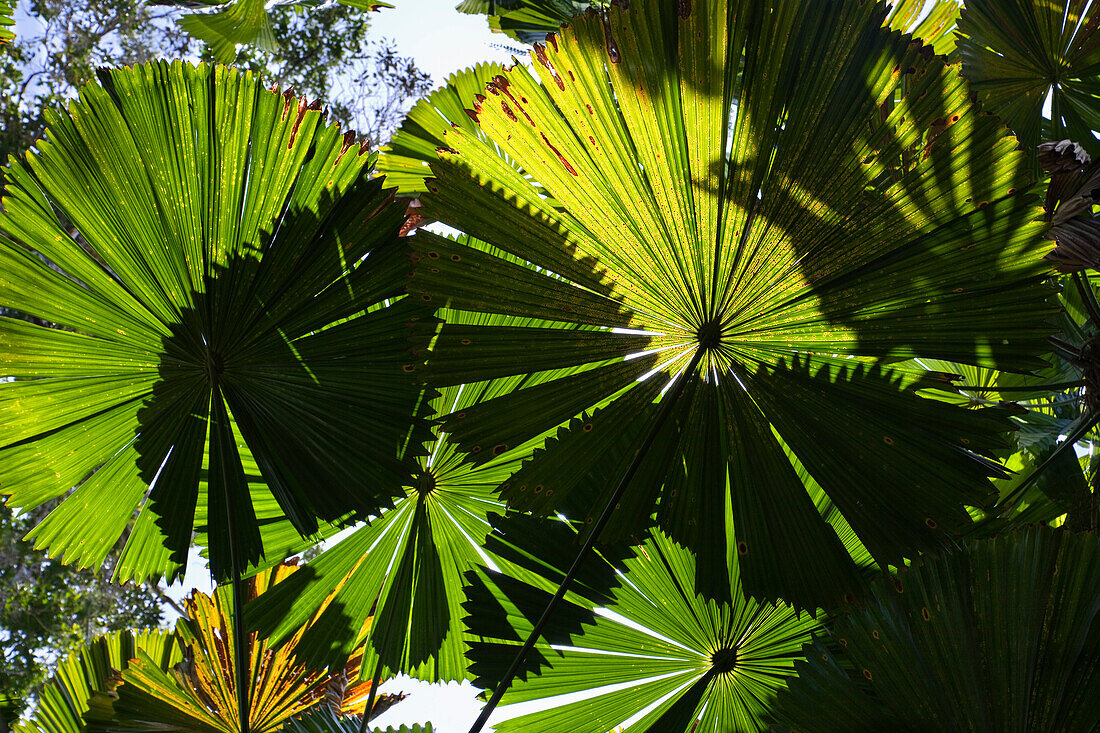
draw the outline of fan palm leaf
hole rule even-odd
[[[174,635],[165,629],[140,632],[126,630],[97,637],[59,663],[52,677],[44,685],[34,712],[27,720],[15,723],[14,733],[81,733],[90,708],[89,703],[96,693],[107,692],[116,673],[127,668],[131,660],[142,654],[154,664],[166,669],[180,662],[183,657]]]
[[[265,0],[232,0],[223,4],[217,0],[183,0],[177,3],[191,7],[218,6],[211,12],[193,12],[183,15],[179,21],[180,27],[190,35],[206,43],[213,53],[215,60],[221,63],[230,63],[237,57],[237,45],[248,45],[265,50],[273,50],[278,44],[271,21],[269,3]],[[393,6],[387,3],[370,0],[336,0],[341,4],[366,11]],[[290,0],[273,4],[308,7],[320,5],[322,0]]]
[[[461,607],[463,574],[489,559],[497,569],[522,578],[524,568],[481,547],[489,528],[488,514],[505,510],[495,491],[541,443],[540,435],[484,463],[468,463],[444,432],[429,444],[429,454],[421,459],[420,474],[394,506],[329,549],[248,607],[249,624],[279,644],[316,614],[318,618],[306,631],[299,649],[302,660],[318,665],[340,664],[370,636],[364,669],[369,675],[380,657],[386,675],[402,672],[427,681],[467,679],[465,638]],[[495,397],[553,378],[568,376],[574,369],[565,369],[535,378],[519,376],[446,387],[429,404],[440,413],[464,413]],[[553,323],[488,314],[440,311],[449,322],[469,325],[551,327]],[[489,250],[483,243],[460,237],[466,245]],[[374,612],[374,622],[368,626],[365,619]]]
[[[109,695],[101,692],[92,702],[93,710],[87,716],[90,731],[159,729],[168,724],[176,730],[233,732],[242,729],[237,716],[235,683],[237,662],[232,643],[232,600],[224,588],[212,597],[195,591],[186,602],[187,617],[178,621],[174,634],[183,658],[171,667],[139,652],[115,680]],[[303,663],[296,657],[304,628],[280,649],[274,650],[253,635],[248,642],[250,692],[249,729],[257,732],[277,730],[294,718],[316,709],[335,710],[346,715],[362,715],[369,696],[370,682],[358,682],[360,655],[330,672]],[[293,573],[295,566],[281,565],[248,578],[248,594],[252,597],[262,595],[276,582]],[[402,698],[401,694],[378,697],[371,716],[377,715]]]
[[[808,496],[795,464],[815,480],[873,557],[882,565],[945,542],[944,531],[970,524],[965,505],[984,506],[994,497],[987,475],[1003,475],[985,456],[1010,445],[1007,419],[995,411],[964,411],[913,395],[922,374],[867,363],[876,359],[937,358],[1010,370],[1041,368],[1050,304],[1039,208],[1029,196],[1026,158],[996,119],[979,113],[959,72],[906,35],[882,28],[885,6],[852,2],[783,3],[777,8],[745,2],[637,3],[576,19],[546,46],[535,46],[532,69],[517,65],[494,80],[472,110],[488,140],[451,128],[432,170],[424,212],[543,268],[535,273],[470,248],[416,236],[410,293],[424,303],[597,326],[597,331],[446,325],[434,345],[428,377],[436,386],[583,365],[590,370],[501,397],[443,421],[453,440],[478,463],[570,418],[572,422],[500,489],[510,505],[590,523],[637,452],[671,376],[696,363],[675,409],[613,516],[604,538],[625,537],[647,524],[656,504],[658,522],[673,539],[716,562],[696,573],[700,591],[721,593],[728,573],[720,559],[737,552],[745,589],[805,606],[836,602],[858,585],[847,551]],[[588,478],[597,467],[612,477],[592,493]]]
[[[399,195],[417,197],[425,191],[425,179],[431,177],[429,162],[435,159],[435,151],[444,144],[444,134],[454,126],[461,127],[467,134],[478,135],[478,128],[466,111],[466,103],[484,89],[486,84],[504,70],[500,64],[481,63],[473,67],[456,72],[447,78],[445,85],[415,104],[381,153],[377,167],[379,173],[386,176],[387,185],[397,186]]]
[[[604,560],[596,559],[587,570],[590,579],[601,571],[608,583],[597,593],[581,587],[556,613],[529,657],[526,679],[513,685],[502,699],[503,704],[541,700],[568,693],[592,691],[586,699],[497,723],[496,731],[527,730],[600,733],[623,726],[626,731],[764,731],[766,712],[801,657],[800,650],[818,624],[806,614],[799,616],[790,607],[746,600],[734,572],[728,603],[707,600],[693,593],[696,557],[658,532],[637,547],[623,563],[621,576]],[[527,636],[555,581],[566,567],[548,564],[534,585],[484,568],[468,574],[471,581],[465,606],[472,635],[470,658],[478,686],[494,688],[523,638]],[[569,544],[560,532],[545,529],[542,538]],[[507,519],[494,540],[510,543]],[[568,554],[558,554],[568,564]]]
[[[9,43],[15,38],[14,33],[11,29],[14,24],[13,14],[14,8],[9,0],[0,1],[0,46]]]
[[[1034,527],[1023,531],[971,544],[968,550],[923,558],[895,579],[877,587],[875,603],[838,621],[833,637],[836,643],[807,649],[807,662],[799,662],[799,675],[781,695],[776,716],[799,731],[872,730],[960,730],[1093,731],[1100,723],[1100,629],[1097,622],[1100,552],[1096,536]]]
[[[486,15],[491,29],[505,34],[524,43],[544,42],[547,34],[556,33],[559,27],[586,10],[605,8],[610,2],[598,0],[465,0],[456,7],[461,12]],[[891,4],[885,21],[891,28],[907,32],[935,47],[937,53],[948,54],[955,45],[950,31],[954,29],[960,6],[956,0],[897,0]]]
[[[376,181],[367,180],[373,159],[333,126],[326,127],[316,106],[263,88],[255,76],[224,68],[161,62],[105,72],[65,114],[50,114],[49,139],[12,167],[0,222],[1,301],[5,306],[60,326],[48,328],[5,317],[0,324],[0,369],[10,378],[0,391],[2,488],[13,506],[32,507],[62,495],[66,499],[30,534],[38,546],[82,566],[96,565],[134,521],[122,559],[131,577],[179,571],[199,516],[204,518],[213,572],[220,579],[233,574],[231,552],[238,552],[238,568],[260,562],[265,547],[253,495],[260,479],[273,502],[262,507],[270,523],[275,503],[298,534],[312,535],[325,523],[376,511],[409,480],[415,451],[426,434],[414,418],[421,389],[412,381],[408,337],[434,329],[401,294],[407,261],[397,235],[404,211]]]
[[[959,22],[957,46],[965,74],[984,105],[1001,117],[1017,134],[1024,148],[1031,151],[1043,140],[1071,139],[1080,143],[1095,157],[1100,148],[1091,131],[1100,127],[1100,10],[1085,0],[1062,0],[1038,3],[1031,0],[968,0]],[[1051,105],[1050,132],[1044,133],[1044,105],[1049,95]]]

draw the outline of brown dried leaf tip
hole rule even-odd
[[[1038,160],[1044,171],[1054,174],[1074,172],[1086,166],[1091,162],[1088,154],[1079,144],[1067,139],[1056,142],[1046,142],[1038,145]]]

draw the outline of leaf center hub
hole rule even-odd
[[[733,671],[736,666],[738,656],[736,648],[722,648],[712,653],[711,660],[712,669],[718,673],[725,673]]]
[[[426,496],[432,493],[436,487],[436,478],[430,470],[423,470],[417,477],[415,481],[415,488],[419,495]]]
[[[696,338],[701,348],[709,350],[717,348],[721,344],[722,324],[718,319],[714,319],[699,326],[696,332]]]

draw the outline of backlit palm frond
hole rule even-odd
[[[1018,372],[1042,368],[1052,303],[1040,207],[1028,189],[1027,159],[1003,126],[972,103],[967,82],[928,47],[883,26],[885,5],[841,1],[768,4],[755,1],[666,3],[640,1],[580,17],[532,55],[532,67],[517,66],[498,76],[472,105],[482,136],[448,129],[422,211],[540,267],[536,272],[475,249],[416,235],[410,291],[420,303],[593,326],[590,331],[446,324],[434,344],[427,378],[437,386],[583,365],[585,371],[516,392],[444,419],[444,428],[476,464],[563,422],[572,421],[500,489],[509,505],[542,513],[561,511],[581,525],[592,521],[635,456],[657,413],[659,397],[676,374],[686,381],[680,398],[631,482],[602,539],[627,538],[655,519],[671,538],[712,562],[695,575],[699,591],[721,594],[728,571],[721,559],[737,554],[746,591],[807,606],[840,602],[860,585],[848,551],[800,475],[809,476],[880,566],[951,542],[944,530],[964,530],[971,522],[966,506],[989,506],[995,495],[987,477],[1005,475],[988,457],[1012,444],[1004,410],[966,411],[913,394],[930,378],[920,369],[884,366],[884,360],[934,358]]]
[[[175,634],[183,659],[170,668],[140,654],[121,673],[108,702],[101,697],[104,709],[89,715],[90,731],[157,729],[167,724],[178,730],[235,732],[241,729],[236,707],[236,659],[233,645],[232,600],[226,587],[211,596],[196,592],[186,600],[187,617],[177,622]],[[273,649],[253,634],[248,641],[250,693],[249,730],[260,732],[280,730],[288,721],[313,710],[326,709],[346,715],[362,715],[371,683],[358,681],[361,655],[356,655],[344,667],[327,670],[309,665],[296,658],[304,628],[280,649]],[[263,594],[274,584],[296,570],[292,565],[282,565],[250,576],[246,592],[252,597]],[[372,718],[402,698],[401,694],[376,697]]]
[[[1100,549],[1096,536],[1036,527],[972,544],[968,550],[922,558],[893,581],[880,584],[869,607],[839,620],[829,642],[807,647],[807,661],[798,664],[798,676],[780,696],[776,717],[800,731],[873,730],[969,730],[1094,731],[1100,723],[1100,628],[1096,619],[1097,589],[1100,585]]]
[[[1100,8],[1085,0],[1051,0],[1047,2],[1028,0],[968,0],[958,24],[958,49],[964,72],[983,105],[1003,119],[1016,133],[1024,149],[1031,151],[1042,141],[1055,141],[1067,138],[1079,143],[1095,157],[1100,153],[1100,145],[1091,131],[1100,127]],[[1045,131],[1044,108],[1048,95],[1050,99],[1050,129]]]
[[[296,633],[309,619],[315,619],[298,645],[303,659],[317,665],[340,664],[369,637],[364,671],[369,679],[380,659],[386,676],[399,672],[430,681],[467,679],[466,638],[461,607],[463,574],[489,559],[496,568],[522,578],[525,570],[518,564],[481,547],[489,527],[489,513],[505,511],[495,491],[542,442],[539,435],[483,462],[469,463],[447,433],[438,433],[421,462],[419,473],[393,507],[330,548],[248,607],[249,624],[278,643]],[[566,368],[532,378],[524,375],[443,387],[430,405],[440,414],[473,412],[493,398],[571,374],[575,369]],[[483,326],[548,327],[562,324],[490,314],[440,311],[449,323]],[[492,250],[482,243],[462,236],[459,241],[477,250]],[[568,333],[585,333],[575,325],[568,325]],[[374,623],[365,623],[373,612]],[[440,243],[455,243],[438,237]]]
[[[427,428],[415,418],[421,393],[409,349],[434,330],[415,303],[400,299],[409,261],[397,234],[405,212],[370,174],[373,158],[333,126],[326,127],[317,106],[263,88],[255,76],[220,67],[159,62],[105,72],[66,113],[51,113],[46,142],[12,167],[0,222],[0,304],[58,325],[53,329],[10,318],[0,319],[0,371],[10,379],[0,386],[2,489],[12,506],[30,508],[61,496],[64,501],[30,534],[37,546],[80,566],[96,566],[132,523],[117,575],[141,578],[179,571],[195,530],[205,533],[216,578],[231,576],[230,552],[235,548],[240,566],[261,564],[265,548],[273,554],[288,547],[287,532],[313,537],[352,515],[376,512],[407,483]]]
[[[593,557],[582,574],[582,580],[546,626],[517,681],[503,697],[502,704],[551,700],[560,694],[591,692],[583,701],[565,703],[498,723],[496,731],[544,731],[548,733],[603,733],[607,730],[717,733],[766,730],[767,711],[802,657],[800,650],[818,624],[806,614],[799,616],[788,606],[746,600],[734,570],[726,603],[708,600],[694,594],[696,557],[657,531],[620,564],[621,575],[604,560]],[[543,564],[535,582],[527,582],[483,568],[468,574],[467,622],[472,636],[470,656],[478,687],[495,688],[570,560],[569,552],[544,553],[532,537],[569,546],[568,526],[552,520],[535,535],[521,518],[501,521],[490,543],[518,544]]]

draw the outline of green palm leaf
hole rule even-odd
[[[11,29],[14,24],[14,20],[12,16],[14,12],[14,7],[9,0],[0,0],[0,46],[10,42],[15,38],[14,33]]]
[[[985,476],[1004,474],[984,457],[1009,445],[1004,415],[963,411],[912,395],[922,376],[866,364],[871,359],[937,358],[1010,370],[1039,369],[1051,312],[1036,201],[1024,196],[1027,161],[1003,126],[970,103],[967,85],[953,68],[904,35],[884,29],[885,7],[851,2],[785,3],[773,10],[746,2],[638,3],[574,20],[567,31],[534,52],[533,72],[519,65],[492,82],[474,112],[488,141],[451,128],[423,200],[425,213],[544,268],[533,273],[474,250],[416,237],[410,292],[424,303],[597,326],[596,331],[446,325],[434,346],[428,378],[437,385],[579,366],[650,353],[594,375],[577,374],[501,397],[474,413],[446,417],[444,427],[476,463],[575,415],[574,421],[500,490],[519,509],[558,511],[581,523],[596,515],[647,433],[661,391],[697,352],[703,353],[669,421],[629,488],[604,538],[627,537],[653,514],[674,540],[717,559],[737,550],[746,589],[806,606],[835,602],[858,585],[847,551],[811,501],[794,462],[813,478],[880,565],[944,542],[943,528],[960,529],[971,521],[963,506],[988,504],[994,494]],[[612,476],[599,494],[570,498],[598,465]],[[727,571],[717,562],[697,576],[700,590],[721,592]]]
[[[505,510],[495,491],[541,443],[541,435],[478,465],[466,462],[448,434],[441,432],[429,446],[429,454],[421,459],[420,475],[390,509],[326,551],[269,593],[248,605],[249,624],[280,642],[316,615],[318,620],[305,632],[299,655],[303,660],[319,666],[341,663],[370,636],[365,672],[370,675],[380,655],[386,675],[401,672],[429,681],[466,679],[466,642],[460,606],[464,573],[491,558],[496,567],[518,576],[523,572],[519,565],[482,548],[482,541],[489,530],[488,514]],[[430,404],[437,412],[465,414],[498,396],[572,373],[565,369],[535,378],[520,376],[443,388]],[[551,326],[550,322],[473,313],[443,311],[448,322],[469,325]],[[460,241],[478,248],[486,246],[463,236]],[[366,622],[376,608],[373,623]]]
[[[908,33],[934,48],[936,54],[949,55],[955,49],[955,39],[951,32],[955,29],[962,5],[956,0],[894,0],[890,5],[885,24],[890,28]]]
[[[180,17],[179,26],[190,35],[209,45],[217,62],[231,63],[237,57],[237,45],[251,45],[264,50],[274,49],[277,44],[269,13],[269,3],[265,0],[231,0],[223,5],[217,0],[180,0],[178,4],[190,6],[219,6],[214,12],[192,12]],[[341,4],[367,11],[392,5],[371,0],[336,0]],[[309,7],[322,4],[319,0],[292,0],[275,4]]]
[[[958,24],[958,49],[965,73],[983,104],[1002,118],[1017,134],[1024,148],[1031,151],[1043,140],[1071,139],[1080,143],[1095,157],[1100,148],[1091,131],[1100,127],[1100,13],[1084,0],[1062,0],[1038,3],[1031,0],[968,0]],[[1043,133],[1043,106],[1049,94],[1051,99],[1051,133]]]
[[[765,713],[793,670],[800,649],[818,624],[806,614],[797,617],[792,608],[745,600],[734,571],[727,594],[734,600],[724,603],[704,599],[693,592],[696,558],[659,532],[636,547],[622,567],[625,574],[619,580],[605,560],[593,560],[587,570],[589,583],[602,571],[605,585],[579,589],[558,609],[528,659],[526,679],[511,686],[502,704],[540,700],[567,693],[594,690],[587,699],[498,723],[497,731],[568,731],[602,733],[628,722],[627,731],[752,731],[765,729]],[[486,569],[469,573],[467,608],[472,635],[470,656],[479,687],[495,687],[569,561],[568,554],[558,553],[566,565],[547,564],[535,585]],[[544,528],[537,541],[569,544],[563,523],[553,522],[555,529]],[[510,528],[506,519],[493,541],[511,543],[509,528],[523,536],[526,522]]]
[[[543,42],[548,34],[556,33],[559,27],[590,8],[603,8],[611,3],[600,0],[465,0],[456,7],[461,12],[487,15],[490,28],[525,43]],[[954,41],[949,32],[955,28],[960,6],[956,0],[894,0],[884,21],[891,28],[907,32],[933,46],[938,54],[948,54],[954,47]]]
[[[878,587],[874,604],[839,621],[835,630],[836,650],[819,644],[807,649],[807,662],[799,664],[799,675],[781,696],[776,716],[799,731],[874,730],[960,730],[1094,731],[1100,724],[1100,625],[1096,620],[1096,589],[1100,583],[1100,547],[1095,536],[1034,527],[1028,530],[972,544],[969,550],[923,558],[894,581]]]
[[[232,648],[232,601],[228,586],[223,588],[212,597],[195,592],[186,602],[188,616],[177,622],[174,635],[183,653],[182,662],[169,667],[139,652],[117,678],[109,694],[100,694],[92,703],[94,710],[87,715],[89,731],[153,730],[168,725],[174,730],[230,733],[241,730],[236,703],[236,656]],[[314,710],[327,709],[346,714],[362,714],[369,699],[373,699],[372,718],[402,699],[403,695],[370,696],[371,682],[353,682],[358,677],[362,655],[329,670],[304,663],[299,654],[303,629],[278,651],[253,636],[248,640],[249,729],[260,733],[280,730],[288,721]],[[285,565],[249,577],[247,595],[262,597],[272,585],[296,570],[293,566]]]
[[[421,392],[413,382],[408,338],[435,330],[407,300],[382,308],[401,293],[407,261],[396,237],[403,210],[369,175],[372,159],[303,102],[263,89],[256,77],[219,67],[153,64],[108,72],[64,115],[51,115],[48,141],[12,168],[0,226],[1,304],[61,326],[50,329],[5,317],[0,324],[0,369],[15,380],[2,385],[0,444],[4,491],[14,506],[31,507],[74,490],[32,534],[37,546],[84,566],[98,564],[140,509],[123,557],[130,577],[178,571],[192,538],[196,516],[204,517],[214,576],[231,575],[230,550],[236,548],[241,565],[259,563],[264,551],[256,505],[250,500],[258,477],[297,533],[311,535],[325,522],[376,511],[408,481],[413,460],[400,454],[426,437],[413,419]]]
[[[457,72],[447,78],[445,86],[433,92],[416,103],[380,155],[376,169],[386,177],[387,184],[396,186],[400,195],[417,197],[425,191],[425,179],[431,176],[429,162],[435,159],[436,149],[445,144],[445,132],[455,126],[461,127],[466,133],[477,136],[478,128],[466,112],[465,105],[485,88],[486,84],[504,70],[500,64],[483,63]]]
[[[607,2],[600,0],[464,0],[455,7],[462,13],[487,15],[490,28],[524,43],[544,42],[547,33],[556,33],[560,26],[589,8],[607,6]]]
[[[176,643],[175,635],[165,630],[138,632],[127,630],[98,637],[79,649],[59,664],[53,676],[44,686],[34,713],[28,720],[16,723],[14,733],[81,733],[90,710],[89,704],[96,693],[107,693],[111,688],[117,671],[126,670],[133,659],[141,654],[152,663],[166,670],[182,660],[182,653]]]

